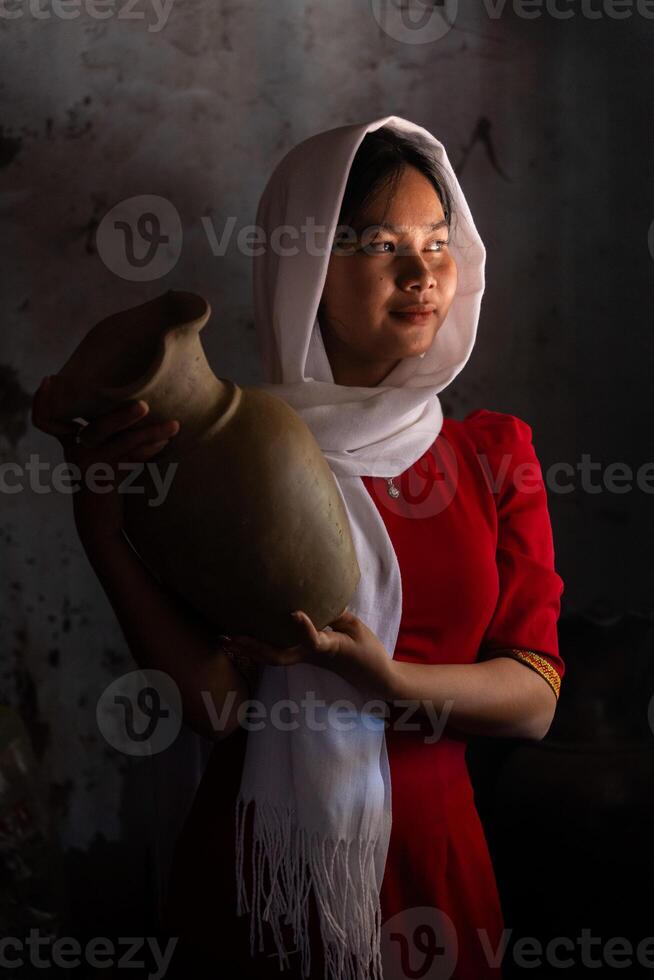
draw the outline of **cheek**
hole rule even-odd
[[[368,311],[379,303],[384,304],[394,288],[392,277],[376,268],[372,262],[360,263],[353,257],[349,266],[347,258],[341,258],[334,262],[328,273],[323,292],[323,299],[327,311],[343,314],[347,311],[354,317],[358,317],[361,311]]]
[[[352,300],[356,295],[354,270],[349,258],[333,256],[330,261],[323,290],[322,299],[327,309],[336,310],[351,304]]]
[[[452,258],[445,266],[441,268],[440,273],[437,277],[440,290],[443,301],[449,305],[453,299],[456,291],[458,280],[458,270],[455,262]]]
[[[397,288],[394,272],[391,268],[384,268],[383,263],[372,260],[364,264],[357,270],[354,295],[354,302],[358,303],[359,307],[366,307],[374,316],[374,311],[384,312],[391,298],[395,296]]]

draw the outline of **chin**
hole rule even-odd
[[[418,344],[410,344],[403,345],[405,351],[398,356],[405,357],[419,357],[428,351],[432,345],[436,335],[436,331],[434,331],[429,340]]]
[[[406,358],[417,358],[429,350],[437,334],[440,324],[435,327],[430,326],[420,328],[402,327],[403,333],[398,334],[397,325],[387,337],[387,342],[383,344],[378,343],[374,349],[369,349],[370,356],[380,360],[397,361]]]

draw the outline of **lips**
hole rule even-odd
[[[436,308],[434,306],[427,304],[419,304],[417,305],[411,305],[392,312],[402,314],[426,314],[434,312]]]
[[[436,311],[430,307],[419,309],[417,311],[410,309],[409,310],[391,311],[393,315],[403,320],[403,322],[411,324],[423,324],[428,322],[433,316]]]

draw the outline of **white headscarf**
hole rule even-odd
[[[402,586],[396,554],[381,517],[360,476],[399,476],[427,451],[441,430],[443,415],[437,394],[464,368],[474,344],[484,283],[485,250],[444,147],[427,130],[400,117],[389,116],[366,123],[343,126],[319,133],[295,146],[276,167],[263,193],[256,217],[268,243],[254,265],[255,322],[267,383],[258,386],[291,404],[309,426],[334,474],[347,510],[362,577],[348,609],[365,622],[393,657],[402,612]],[[262,951],[261,916],[272,924],[281,963],[287,961],[279,922],[293,923],[305,977],[309,973],[308,890],[312,884],[319,912],[328,977],[349,980],[382,978],[380,891],[391,830],[391,786],[383,720],[368,710],[360,692],[331,671],[304,664],[263,668],[256,696],[269,708],[287,698],[299,706],[309,690],[328,704],[343,697],[357,709],[354,728],[344,732],[326,724],[308,727],[300,711],[295,731],[268,724],[259,731],[249,730],[237,809],[237,855],[238,915],[249,909],[243,877],[243,840],[247,802],[254,800],[252,951],[257,927]],[[312,248],[302,230],[311,219],[328,230],[321,243],[332,241],[352,160],[365,135],[383,126],[425,139],[449,181],[455,218],[450,247],[458,268],[458,285],[452,304],[429,350],[421,357],[404,357],[376,388],[335,385],[316,316],[330,257],[328,247]],[[277,242],[292,255],[270,246],[271,234],[284,225],[293,230]]]

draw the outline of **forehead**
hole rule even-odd
[[[406,227],[425,227],[444,218],[444,211],[436,189],[431,181],[423,173],[412,166],[406,166],[394,186],[387,185],[376,192],[367,204],[361,216],[364,221],[371,223],[379,223],[383,221],[389,224]]]

